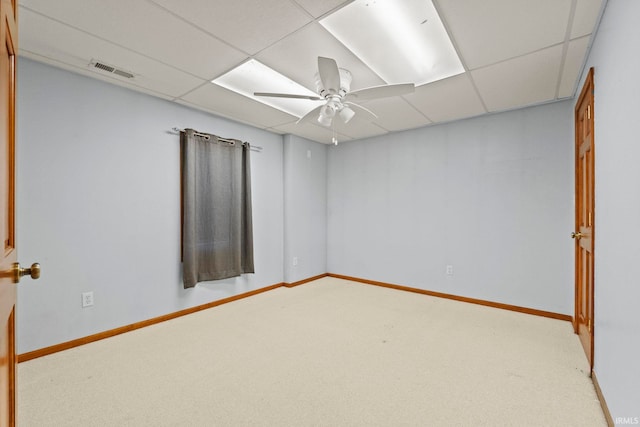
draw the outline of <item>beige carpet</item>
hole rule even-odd
[[[20,364],[18,372],[18,426],[31,426],[607,426],[588,372],[586,360],[571,323],[329,278],[290,289],[283,288],[91,344]]]

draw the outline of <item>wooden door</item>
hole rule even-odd
[[[591,369],[593,368],[594,342],[594,303],[593,299],[594,293],[594,164],[594,97],[593,68],[591,68],[575,108],[575,139],[576,195],[575,230],[572,234],[575,240],[575,307],[574,328],[579,337],[588,359]]]
[[[0,33],[2,50],[0,62],[0,231],[2,246],[0,262],[0,426],[14,426],[16,421],[16,406],[15,385],[16,380],[15,351],[15,320],[16,288],[12,271],[14,262],[16,261],[14,207],[15,175],[15,55],[17,50],[16,7],[15,0],[0,0]]]

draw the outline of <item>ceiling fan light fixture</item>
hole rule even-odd
[[[342,120],[345,124],[349,122],[353,117],[355,113],[352,109],[346,106],[345,106],[339,111],[339,115]]]
[[[325,126],[331,126],[332,120],[336,113],[337,109],[335,103],[332,101],[330,101],[321,108],[318,118],[319,123]]]
[[[332,123],[332,117],[328,116],[325,115],[321,112],[318,117],[317,121],[322,125],[328,127],[330,127]]]
[[[330,101],[329,103],[325,104],[322,108],[320,113],[321,115],[326,117],[333,118],[335,115],[337,109],[334,103]]]

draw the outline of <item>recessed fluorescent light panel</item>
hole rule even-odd
[[[252,94],[256,92],[270,92],[316,96],[317,94],[304,87],[256,60],[252,59],[211,81],[213,83],[295,116],[301,117],[319,105],[316,101],[300,99],[257,97]]]
[[[440,18],[431,0],[357,0],[321,20],[320,24],[330,32],[389,84],[410,83],[421,85],[463,73],[464,69]]]

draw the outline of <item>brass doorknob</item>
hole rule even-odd
[[[579,238],[583,237],[582,233],[578,232],[572,232],[571,234],[571,238],[576,239],[581,239]]]
[[[32,279],[39,279],[41,272],[41,268],[39,263],[33,263],[30,268],[21,268],[20,263],[14,263],[12,268],[13,278],[14,283],[18,283],[21,277],[26,275],[30,275]]]

